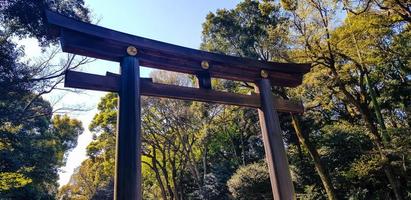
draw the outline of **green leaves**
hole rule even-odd
[[[247,0],[237,5],[236,9],[230,10],[219,9],[216,13],[210,13],[206,18],[206,22],[203,23],[203,41],[201,48],[209,51],[213,51],[227,54],[266,60],[271,60],[274,58],[278,58],[272,55],[275,51],[279,51],[283,48],[283,44],[277,40],[269,39],[269,28],[273,29],[279,24],[285,20],[280,14],[278,5],[268,1],[262,3],[255,1]]]
[[[53,124],[53,135],[57,137],[59,141],[61,141],[62,150],[65,152],[70,150],[77,146],[77,139],[80,134],[83,133],[83,129],[82,124],[81,122],[75,119],[70,118],[66,115],[60,116],[62,115],[55,115],[52,120]]]
[[[29,178],[20,173],[10,172],[0,172],[0,192],[3,191],[7,191],[11,189],[14,189],[23,187],[32,182],[32,179]]]
[[[7,35],[13,35],[21,38],[28,37],[36,38],[39,42],[45,46],[51,42],[55,42],[55,38],[51,38],[47,31],[46,19],[44,13],[45,9],[53,10],[68,16],[85,21],[89,21],[89,11],[85,6],[83,0],[76,0],[60,1],[62,0],[51,1],[41,0],[43,1],[33,0],[13,0],[6,3],[7,6],[1,10],[0,18],[2,20],[0,25]]]
[[[263,162],[258,163],[250,164],[246,166],[240,167],[230,179],[227,183],[230,191],[235,199],[244,200],[248,199],[252,200],[265,199],[272,199],[271,187],[269,175],[267,165]]]

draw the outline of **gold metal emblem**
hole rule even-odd
[[[202,61],[201,63],[201,67],[206,70],[209,69],[209,63],[206,61]]]
[[[265,70],[261,70],[261,73],[260,74],[262,78],[268,78],[269,75],[267,71]]]
[[[128,55],[133,56],[137,55],[138,51],[136,47],[132,46],[129,46],[127,49],[127,51]]]

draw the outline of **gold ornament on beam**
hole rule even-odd
[[[209,69],[209,65],[208,61],[202,61],[201,63],[201,67],[205,70]]]
[[[138,51],[136,47],[132,46],[128,46],[130,47],[127,47],[127,54],[131,56],[133,56],[137,55]]]
[[[268,78],[269,75],[267,71],[265,70],[261,70],[260,74],[262,78]]]

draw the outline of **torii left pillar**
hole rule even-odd
[[[127,48],[127,56],[123,57],[120,64],[121,70],[121,76],[119,96],[119,111],[117,121],[116,154],[115,184],[114,193],[114,200],[142,200],[141,179],[141,137],[140,88],[139,65],[139,61],[137,57],[137,49],[131,46]]]

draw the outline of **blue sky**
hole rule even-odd
[[[159,0],[155,1],[141,0],[121,0],[111,1],[89,0],[85,2],[93,12],[96,19],[102,18],[100,25],[112,28],[121,31],[141,36],[194,48],[198,47],[201,39],[202,24],[206,16],[210,11],[214,11],[218,8],[232,8],[239,2],[232,0],[197,0],[193,1],[185,0]]]
[[[206,16],[210,11],[214,12],[219,8],[234,8],[239,1],[237,0],[198,0],[194,1],[186,0],[159,0],[155,1],[143,0],[119,0],[113,1],[91,0],[84,1],[90,9],[95,22],[102,26],[131,34],[149,38],[192,48],[198,48],[201,42],[202,23],[204,22]],[[79,166],[86,157],[85,152],[85,148],[91,140],[92,134],[88,131],[88,127],[93,117],[97,113],[96,107],[100,99],[105,93],[93,91],[85,91],[81,93],[68,93],[59,91],[55,91],[45,97],[51,101],[58,101],[56,107],[78,106],[79,107],[90,108],[90,111],[78,113],[72,113],[71,116],[80,119],[84,125],[85,131],[79,138],[78,145],[69,155],[67,161],[67,165],[61,169],[59,182],[62,186],[67,183],[74,169]],[[118,63],[102,61],[98,60],[82,68],[82,71],[98,74],[105,74],[106,71],[119,72]],[[26,40],[21,42],[31,54],[40,55],[41,51],[36,47],[36,43],[30,40]],[[141,76],[148,76],[150,70],[144,68],[141,72]]]

